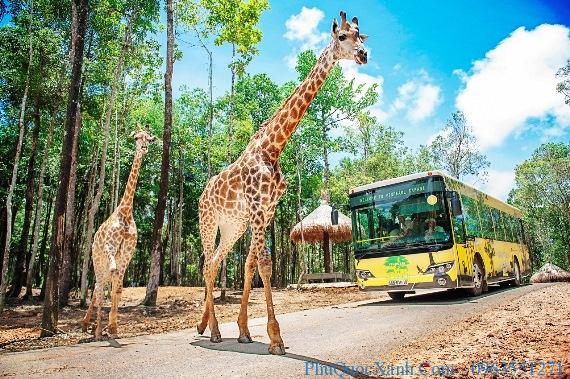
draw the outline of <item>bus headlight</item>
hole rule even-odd
[[[356,270],[356,274],[358,278],[365,280],[369,278],[373,278],[375,276],[368,270]]]
[[[427,274],[442,274],[447,272],[453,268],[454,262],[445,262],[445,263],[430,265],[425,272]]]

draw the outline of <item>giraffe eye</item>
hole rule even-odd
[[[340,36],[338,37],[340,41],[342,41],[346,40],[347,36],[344,34],[340,34],[342,35],[338,35]]]

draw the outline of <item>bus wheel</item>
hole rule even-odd
[[[484,268],[481,259],[478,255],[473,262],[473,283],[474,287],[469,289],[468,293],[472,296],[478,296],[482,294],[485,285],[484,274]]]
[[[405,296],[405,292],[388,292],[389,297],[393,300],[395,301],[399,301],[403,300]]]
[[[522,281],[518,261],[515,257],[514,264],[514,278],[511,283],[515,286],[520,286]]]

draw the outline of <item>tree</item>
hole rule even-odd
[[[70,170],[73,157],[73,140],[76,132],[75,128],[79,125],[76,121],[81,83],[84,48],[84,43],[87,25],[88,7],[88,0],[73,0],[74,12],[77,12],[76,32],[74,32],[72,69],[65,126],[64,144],[62,149],[60,165],[59,183],[55,206],[52,237],[43,310],[41,337],[50,336],[57,332],[59,300],[59,290],[58,286],[59,272],[59,264],[62,254],[65,229],[65,215],[69,188]]]
[[[30,76],[30,72],[32,64],[33,54],[33,39],[32,35],[33,15],[33,0],[30,4],[29,15],[29,26],[28,30],[29,38],[29,42],[27,71],[20,109],[19,126],[19,133],[11,179],[6,202],[6,225],[5,244],[3,248],[3,261],[0,282],[0,312],[2,312],[4,307],[6,292],[8,281],[7,275],[8,269],[8,260],[10,252],[10,248],[12,233],[12,199],[17,178],[18,169],[24,134],[24,118],[29,88]]]
[[[541,265],[545,263],[553,263],[568,270],[570,266],[570,214],[570,144],[556,143],[550,143],[542,145],[535,150],[531,158],[518,165],[515,169],[515,180],[516,186],[509,196],[509,200],[523,211],[528,236],[531,243],[531,251],[535,262]]]
[[[565,96],[565,103],[570,105],[570,60],[568,60],[565,66],[559,69],[556,76],[562,78],[563,80],[557,84],[556,90],[561,93]]]
[[[344,123],[354,121],[365,109],[373,104],[378,100],[377,85],[373,84],[367,88],[362,84],[357,84],[352,80],[347,80],[340,66],[336,65],[331,71],[317,94],[313,100],[304,118],[313,123],[314,127],[318,129],[320,133],[319,143],[322,147],[322,157],[324,166],[323,179],[324,192],[330,192],[330,168],[329,157],[330,153],[341,150],[346,140],[340,137],[333,139],[329,136],[332,128],[339,127]],[[313,51],[309,50],[299,54],[297,58],[296,70],[299,75],[299,81],[304,80],[316,63],[317,57]]]
[[[83,253],[83,262],[81,278],[81,301],[82,307],[86,305],[89,264],[93,238],[93,233],[95,216],[98,210],[105,183],[106,166],[111,118],[113,113],[117,91],[123,71],[124,61],[130,47],[133,24],[137,16],[138,9],[133,9],[128,16],[128,21],[125,28],[121,50],[116,63],[108,101],[103,124],[103,144],[99,166],[99,176],[97,190],[88,214],[87,225],[87,241]]]
[[[486,170],[490,164],[485,155],[478,150],[476,137],[473,135],[472,128],[468,123],[464,115],[461,111],[456,111],[447,122],[445,126],[434,140],[430,146],[434,163],[436,167],[446,170],[454,177],[460,179],[466,175],[478,176],[484,179],[488,175]]]
[[[166,0],[167,28],[167,45],[166,72],[164,77],[165,89],[164,128],[162,142],[163,146],[162,155],[160,186],[153,227],[152,243],[151,248],[151,260],[150,273],[145,298],[143,302],[146,305],[156,305],[157,296],[161,267],[162,233],[168,188],[170,163],[170,151],[172,120],[172,79],[174,59],[174,15],[173,0]]]
[[[232,46],[232,61],[229,66],[231,73],[230,100],[230,110],[227,125],[228,129],[227,134],[227,165],[231,164],[234,158],[232,154],[234,127],[235,87],[236,77],[243,74],[247,65],[258,52],[256,45],[261,41],[262,35],[261,31],[257,26],[262,12],[269,7],[268,0],[252,0],[248,1],[238,0],[203,0],[202,5],[207,12],[206,22],[209,32],[217,34],[214,43],[218,46],[228,43]],[[221,298],[225,300],[227,275],[227,257],[223,258],[221,269]]]

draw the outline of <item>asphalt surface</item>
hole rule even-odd
[[[443,330],[454,322],[511,301],[545,285],[533,285],[516,288],[499,289],[491,287],[490,292],[481,297],[470,299],[454,292],[443,292],[411,296],[399,304],[390,300],[361,302],[278,315],[283,339],[287,348],[287,354],[283,356],[271,356],[267,351],[269,340],[266,333],[265,318],[250,319],[249,326],[254,343],[242,345],[235,340],[239,334],[236,322],[220,325],[223,342],[218,344],[210,343],[208,331],[200,337],[193,328],[164,334],[143,336],[16,353],[0,353],[0,376],[19,377],[45,377],[152,378],[175,377],[202,378],[272,378],[349,377],[357,371],[359,366],[375,364],[386,353],[427,334]]]

